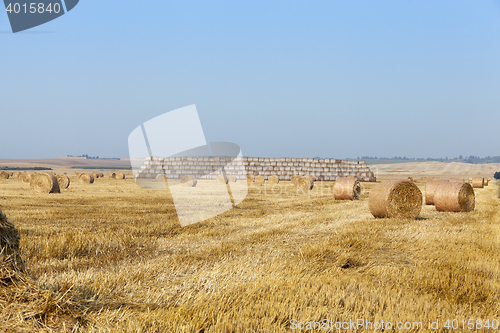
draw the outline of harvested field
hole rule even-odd
[[[446,318],[498,318],[500,311],[500,239],[498,186],[495,182],[476,192],[476,209],[469,213],[437,212],[433,206],[423,206],[418,219],[375,219],[369,211],[368,199],[376,184],[363,183],[360,201],[334,201],[332,194],[332,183],[317,182],[307,195],[297,193],[291,182],[282,181],[283,191],[266,191],[267,187],[250,187],[248,197],[235,208],[208,220],[182,228],[178,225],[174,204],[167,190],[149,190],[138,188],[132,178],[119,182],[104,178],[90,187],[72,180],[71,186],[61,194],[43,198],[18,180],[0,183],[2,192],[1,208],[20,233],[20,252],[31,280],[24,290],[30,302],[20,303],[21,297],[7,299],[7,295],[24,295],[11,284],[2,287],[0,318],[5,329],[15,331],[38,331],[43,319],[56,330],[79,328],[83,332],[137,332],[290,332],[291,320],[306,321],[327,319],[335,322],[363,318],[368,321],[421,322]],[[33,318],[31,309],[46,315]],[[47,299],[54,300],[48,308],[42,307]]]

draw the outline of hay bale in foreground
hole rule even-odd
[[[255,177],[254,181],[255,185],[263,185],[265,181],[264,177],[261,175],[259,175]]]
[[[277,176],[273,175],[269,177],[267,182],[271,185],[275,185],[279,183],[279,178]]]
[[[197,185],[197,181],[196,177],[190,175],[186,175],[181,178],[181,184],[186,187],[194,187]]]
[[[232,175],[231,174],[228,178],[228,181],[231,183],[237,182],[237,180],[236,176]]]
[[[58,174],[56,177],[57,180],[59,185],[60,189],[64,189],[68,188],[70,184],[70,180],[68,176],[65,174]]]
[[[437,188],[434,195],[434,202],[437,211],[450,212],[469,212],[474,210],[475,206],[475,195],[473,187],[469,183],[447,182],[449,183],[443,182]]]
[[[59,183],[58,183],[57,179],[54,175],[47,173],[38,173],[32,177],[30,183],[30,188],[34,191],[38,193],[60,193]]]
[[[22,173],[19,178],[23,183],[28,183],[28,185],[31,181],[31,178],[35,175],[34,173],[25,171],[25,172]]]
[[[434,195],[436,190],[440,183],[444,182],[448,182],[447,181],[441,180],[429,180],[426,182],[425,193],[425,204],[428,205],[434,205]]]
[[[79,177],[79,181],[84,184],[93,184],[94,182],[94,178],[91,174],[87,173],[81,173]]]
[[[248,183],[254,182],[255,177],[253,177],[255,176],[251,174],[247,174],[246,179]]]
[[[406,180],[398,180],[394,181],[386,181],[373,188],[370,194],[369,201],[369,209],[373,216],[377,218],[402,218],[415,219],[420,213],[422,206],[422,194],[419,188],[413,182]]]
[[[0,174],[0,179],[9,179],[10,177],[10,173],[5,171],[2,171]]]
[[[125,179],[125,174],[121,172],[119,172],[115,174],[115,178],[118,179],[122,180]]]
[[[473,188],[484,188],[484,178],[478,177],[474,177],[472,180],[472,184]]]
[[[217,175],[216,181],[220,183],[227,184],[228,184],[228,180],[227,176],[223,175],[219,175],[218,177]]]
[[[312,190],[313,186],[314,188],[314,183],[313,179],[308,177],[309,176],[303,176],[305,177],[300,177],[297,181],[297,188],[303,190],[303,191]]]
[[[335,200],[359,200],[361,192],[361,186],[359,181],[355,179],[347,178],[337,178],[337,179],[333,188],[333,192]]]

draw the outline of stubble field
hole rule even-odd
[[[22,256],[34,287],[42,289],[49,299],[35,306],[20,297],[4,300],[8,292],[3,286],[0,320],[2,330],[25,331],[76,330],[94,332],[266,332],[293,331],[300,323],[328,321],[329,331],[336,331],[334,323],[360,319],[373,322],[409,323],[422,322],[422,330],[414,326],[406,332],[427,330],[429,321],[439,320],[439,331],[448,331],[443,325],[447,319],[500,320],[500,214],[498,209],[497,184],[493,182],[485,189],[476,189],[476,210],[470,213],[438,213],[433,206],[424,206],[418,220],[376,219],[369,213],[367,197],[374,183],[363,183],[364,191],[360,201],[335,201],[330,191],[331,183],[316,182],[314,191],[307,195],[295,192],[289,182],[280,183],[287,192],[269,187],[251,187],[247,198],[234,209],[204,222],[180,228],[168,190],[142,190],[131,180],[99,179],[92,185],[82,185],[71,176],[71,187],[60,194],[37,194],[30,191],[28,185],[14,179],[0,180],[0,208],[20,231]],[[31,315],[14,315],[13,310]],[[417,183],[423,193],[426,184]]]

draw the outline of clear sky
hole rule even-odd
[[[104,157],[128,157],[127,137],[132,130],[149,119],[178,108],[196,103],[207,140],[239,143],[245,156],[271,156],[354,158],[364,155],[379,156],[440,157],[500,155],[500,1],[442,0],[341,0],[165,1],[102,1],[82,0],[71,12],[51,22],[24,32],[12,34],[6,12],[0,11],[0,158],[41,158],[86,154]]]

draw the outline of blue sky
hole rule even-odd
[[[0,12],[0,114],[2,121],[0,158],[40,158],[86,154],[104,157],[128,157],[127,137],[132,130],[149,119],[187,105],[196,104],[207,140],[236,142],[247,156],[273,156],[354,158],[365,155],[378,156],[440,157],[500,155],[500,1],[402,1],[271,1],[82,1],[71,12],[51,22],[24,32],[11,34],[6,12]]]

